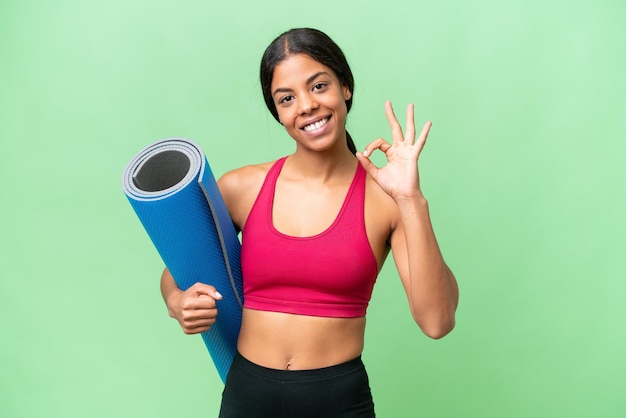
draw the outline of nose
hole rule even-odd
[[[299,106],[298,108],[299,114],[307,114],[311,112],[319,106],[313,95],[310,94],[300,95],[300,99],[298,102]]]

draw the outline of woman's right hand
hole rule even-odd
[[[169,271],[165,269],[162,276],[161,285],[163,296],[167,306],[169,315],[178,321],[185,334],[195,334],[210,330],[208,329],[215,323],[218,312],[216,305],[216,300],[221,300],[222,296],[213,286],[201,283],[196,283],[184,291],[179,289]]]

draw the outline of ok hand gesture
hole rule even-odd
[[[419,136],[416,141],[416,135],[414,119],[414,106],[411,104],[407,106],[406,117],[406,130],[403,135],[401,126],[394,113],[391,103],[388,100],[385,104],[385,112],[390,125],[393,140],[391,144],[382,138],[378,138],[369,144],[363,153],[357,151],[357,157],[367,172],[380,186],[383,190],[396,200],[407,199],[413,199],[421,195],[417,162],[419,156],[424,146],[432,122],[425,123]],[[377,148],[385,154],[387,159],[387,164],[379,169],[368,159]]]

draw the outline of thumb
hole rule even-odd
[[[203,293],[198,295],[201,296],[205,295],[211,297],[216,300],[220,300],[224,297],[212,286],[207,286],[206,292]]]
[[[207,296],[211,297],[217,300],[221,300],[222,296],[217,290],[214,286],[200,283],[197,283],[193,286],[195,287],[194,291],[198,297]]]
[[[357,158],[360,163],[365,170],[371,177],[375,179],[378,173],[378,167],[371,162],[363,153],[357,151],[356,156]]]

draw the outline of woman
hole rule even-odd
[[[426,123],[416,141],[412,105],[408,106],[404,134],[389,102],[384,105],[394,140],[390,143],[379,137],[358,153],[344,125],[351,106],[355,81],[342,51],[326,34],[313,29],[294,29],[277,37],[266,50],[261,63],[261,84],[267,107],[295,141],[295,153],[276,161],[240,168],[225,174],[218,183],[233,222],[242,233],[241,257],[245,300],[237,355],[230,370],[223,395],[220,417],[372,417],[374,410],[367,375],[360,357],[364,345],[365,313],[376,277],[391,249],[415,321],[427,336],[440,339],[453,329],[458,298],[457,282],[441,256],[430,222],[428,206],[419,186],[417,161],[431,125]],[[178,320],[186,334],[207,331],[217,318],[216,301],[222,297],[212,285],[196,284],[184,292],[179,289],[166,268],[160,284],[170,315]],[[386,154],[388,164],[378,169],[368,158],[376,149]]]

